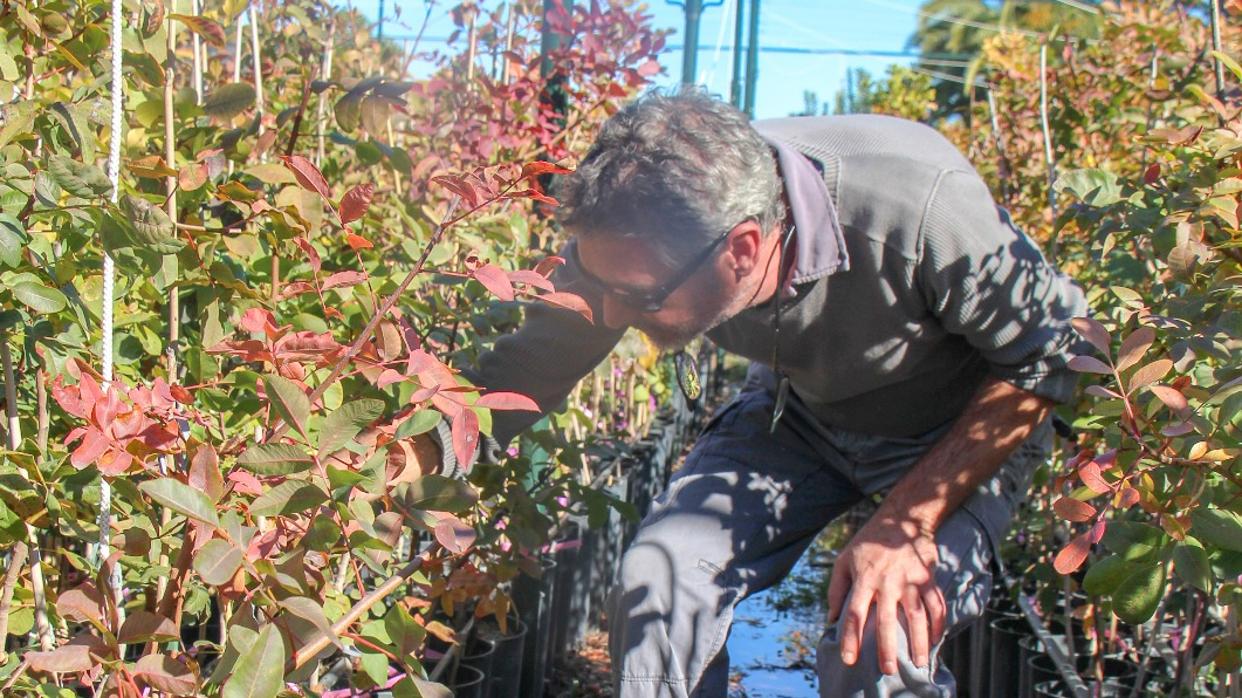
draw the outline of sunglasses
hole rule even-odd
[[[635,309],[645,313],[654,313],[662,309],[669,296],[679,288],[704,265],[727,238],[734,228],[730,228],[719,236],[697,256],[671,276],[668,281],[652,289],[643,290],[614,287],[590,272],[583,265],[579,256],[577,243],[572,245],[572,256],[583,278],[598,289],[611,295],[619,301]]]

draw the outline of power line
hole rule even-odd
[[[968,53],[923,53],[913,50],[857,49],[784,46],[759,46],[760,53],[819,55],[843,55],[847,56],[905,58],[941,63],[958,62],[962,65],[968,64],[973,55]],[[666,44],[660,53],[668,53],[683,50],[684,44]],[[422,43],[448,43],[448,37],[431,37],[423,36]],[[390,35],[385,38],[395,41],[414,40],[414,35]],[[718,49],[715,44],[699,44],[699,51]],[[722,44],[718,48],[723,51],[732,51],[735,47],[730,44]]]

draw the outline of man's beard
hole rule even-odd
[[[675,351],[683,348],[698,337],[710,331],[733,317],[737,311],[733,310],[732,303],[728,303],[714,312],[704,312],[703,319],[688,323],[684,327],[672,328],[662,326],[653,328],[641,327],[637,328],[658,348],[663,351]]]

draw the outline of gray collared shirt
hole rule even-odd
[[[956,418],[988,374],[1060,403],[1070,398],[1077,376],[1066,367],[1077,342],[1068,320],[1087,311],[1082,291],[1046,261],[1035,243],[1017,229],[964,157],[934,129],[910,121],[873,115],[792,118],[755,122],[754,127],[776,148],[797,229],[797,254],[792,281],[797,295],[783,302],[780,359],[795,392],[822,423],[836,428],[893,437],[923,434]],[[531,395],[546,412],[556,408],[580,378],[606,357],[623,333],[587,323],[575,314],[538,304],[529,307],[522,329],[497,341],[469,377],[491,390],[512,390]],[[747,310],[707,334],[723,348],[752,360],[752,376],[770,385],[773,309],[768,304]],[[538,418],[530,413],[496,413],[493,434],[503,444]],[[599,305],[571,263],[559,269],[553,281]]]

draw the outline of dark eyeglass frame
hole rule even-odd
[[[712,256],[717,249],[729,236],[736,227],[734,226],[720,235],[695,258],[681,268],[666,282],[650,290],[635,290],[613,287],[586,269],[580,259],[577,240],[572,247],[572,255],[582,277],[600,290],[611,295],[621,302],[644,313],[654,313],[662,309],[669,296],[688,281]]]

